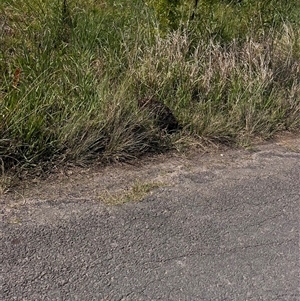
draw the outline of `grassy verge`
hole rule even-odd
[[[123,160],[137,157],[147,152],[159,152],[201,137],[222,141],[244,144],[257,136],[268,138],[282,130],[300,130],[300,49],[299,10],[296,1],[243,1],[240,5],[229,1],[202,1],[192,22],[187,19],[191,11],[189,5],[181,6],[171,28],[160,20],[159,12],[146,1],[97,1],[91,0],[81,1],[4,0],[0,13],[1,40],[0,45],[0,161],[2,176],[14,167],[26,168],[71,161],[81,162]],[[166,135],[158,130],[150,115],[137,107],[137,99],[151,95],[169,106],[184,128],[181,132],[174,135]]]

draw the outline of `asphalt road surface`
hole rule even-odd
[[[29,196],[22,205],[13,207],[6,199],[2,202],[1,269],[2,301],[23,300],[77,300],[81,301],[102,300],[215,300],[270,300],[300,300],[299,287],[299,229],[300,165],[299,138],[286,144],[268,144],[251,151],[232,151],[202,156],[195,156],[177,172],[170,184],[157,188],[140,202],[130,202],[119,206],[105,205],[94,197],[89,197],[85,189],[79,190],[75,198],[72,190],[60,197],[48,199],[39,197],[31,202]],[[169,175],[177,168],[174,162],[168,168]],[[97,175],[89,185],[93,185],[102,178]],[[86,196],[79,200],[80,190]]]

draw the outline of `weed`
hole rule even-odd
[[[126,190],[119,191],[117,192],[111,193],[108,191],[106,191],[99,197],[102,202],[109,205],[120,205],[129,202],[135,202],[140,201],[146,197],[152,190],[159,187],[164,186],[164,184],[162,183],[144,182],[140,182],[138,181],[134,183],[132,187]]]

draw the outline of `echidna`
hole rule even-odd
[[[143,98],[138,100],[138,107],[142,109],[148,110],[155,120],[158,127],[162,130],[164,130],[168,132],[168,133],[172,133],[182,129],[182,127],[178,122],[176,118],[171,111],[168,106],[167,106],[163,103],[153,98]]]

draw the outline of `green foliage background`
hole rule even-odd
[[[22,168],[46,166],[66,162],[120,161],[138,157],[147,152],[159,152],[174,148],[179,149],[194,144],[202,145],[204,141],[221,141],[246,145],[256,136],[267,138],[282,130],[298,130],[300,126],[299,66],[300,50],[299,36],[300,20],[298,1],[263,1],[245,0],[239,3],[233,1],[207,0],[200,1],[193,20],[189,19],[193,11],[193,1],[148,0],[144,1],[132,0],[115,1],[111,0],[67,0],[65,7],[62,0],[5,0],[1,2],[0,19],[0,164],[5,172],[17,166]],[[152,96],[168,105],[184,127],[183,131],[175,135],[167,135],[158,130],[149,113],[137,109],[138,98]],[[15,73],[18,69],[22,71],[18,80]]]

